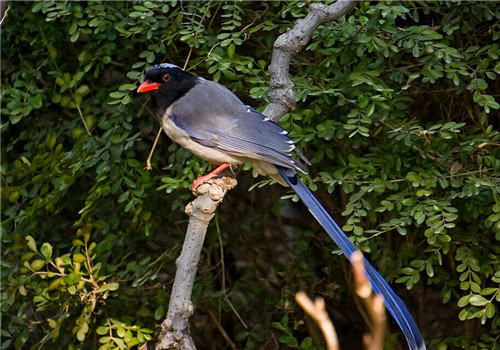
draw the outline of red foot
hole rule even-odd
[[[217,183],[222,184],[221,180],[215,177],[217,176],[217,175],[230,166],[230,164],[228,163],[224,163],[220,165],[215,169],[209,173],[203,176],[201,176],[197,178],[193,181],[192,190],[194,192],[196,191],[197,187],[204,183],[208,182],[209,183]]]

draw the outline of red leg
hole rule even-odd
[[[209,180],[211,180],[224,170],[230,166],[230,164],[228,163],[224,163],[220,165],[215,169],[207,174],[203,176],[201,176],[195,179],[192,186],[192,191],[195,192],[196,188],[202,184],[206,182],[212,182]]]

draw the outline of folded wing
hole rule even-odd
[[[230,90],[217,83],[200,79],[200,82],[182,97],[182,103],[175,103],[170,107],[169,116],[176,126],[184,131],[195,141],[207,147],[211,147],[228,153],[246,158],[264,161],[287,168],[292,168],[307,174],[305,166],[300,162],[294,159],[292,155],[296,150],[292,140],[287,136],[287,132],[281,127],[252,108],[243,104]]]

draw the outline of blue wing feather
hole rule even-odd
[[[403,301],[398,297],[385,280],[368,261],[365,257],[364,259],[365,267],[367,277],[375,293],[382,295],[387,308],[403,332],[411,350],[426,350],[425,344],[417,325]],[[310,191],[298,178],[296,172],[292,169],[287,169],[277,166],[278,170],[285,180],[296,193],[319,223],[321,224],[328,234],[349,259],[354,251],[359,251],[356,247]]]

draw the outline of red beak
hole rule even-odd
[[[142,93],[156,90],[159,88],[160,84],[147,81],[145,81],[138,87],[137,91],[138,93]]]

